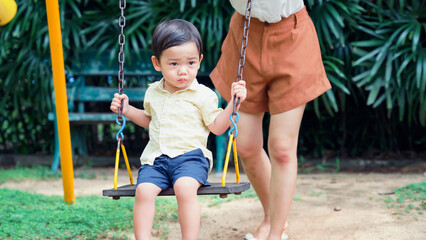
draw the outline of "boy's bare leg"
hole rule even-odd
[[[296,186],[297,172],[297,148],[300,125],[304,111],[306,105],[302,105],[289,111],[271,116],[268,143],[268,148],[272,166],[271,179],[270,203],[271,228],[267,240],[280,240],[283,229],[286,223]]]
[[[159,187],[151,183],[142,183],[137,186],[135,196],[135,201],[133,211],[133,219],[135,238],[139,240],[151,239],[151,235],[155,210],[155,202],[156,196],[162,191]]]
[[[262,124],[264,113],[256,114],[250,114],[239,111],[240,119],[238,123],[238,134],[236,142],[237,142],[238,153],[241,158],[244,170],[249,179],[251,184],[256,192],[262,205],[264,212],[264,218],[254,233],[253,232],[255,238],[261,240],[266,239],[269,233],[270,225],[269,198],[271,171],[271,163],[266,153],[263,148],[263,133]]]
[[[182,234],[182,240],[194,240],[198,239],[199,230],[200,226],[200,207],[197,196],[197,190],[201,185],[198,181],[193,178],[189,177],[181,177],[176,181],[174,185],[174,189],[176,197],[178,204],[178,213]]]

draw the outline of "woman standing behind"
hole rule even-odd
[[[287,219],[296,185],[297,171],[297,147],[299,130],[306,103],[316,98],[331,88],[323,66],[317,35],[315,29],[302,0],[252,0],[252,15],[243,78],[247,83],[247,97],[240,107],[240,119],[238,123],[239,133],[237,144],[244,169],[261,202],[264,212],[264,219],[253,234],[246,234],[245,239],[271,240],[288,238],[284,232],[287,227]],[[231,18],[229,32],[222,46],[222,55],[216,67],[210,76],[216,88],[229,103],[231,85],[235,80],[237,73],[247,0],[229,0],[236,11]],[[269,157],[263,149],[262,121],[265,112],[271,113],[268,141]]]

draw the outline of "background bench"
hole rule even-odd
[[[114,93],[118,92],[117,83],[118,63],[109,61],[107,56],[94,57],[96,53],[88,51],[83,57],[78,70],[74,69],[67,73],[67,97],[71,135],[71,140],[73,155],[73,159],[77,155],[84,159],[88,157],[89,153],[88,149],[87,128],[90,125],[114,123],[118,115],[110,111],[109,104],[113,97]],[[132,61],[128,61],[126,56],[125,69],[125,78],[124,93],[129,96],[131,104],[139,107],[143,107],[143,101],[148,84],[161,79],[161,73],[156,71],[153,67],[150,59],[152,54],[149,51],[142,53],[141,59],[133,56]],[[52,164],[52,171],[57,171],[60,162],[59,139],[58,140],[57,121],[55,111],[48,113],[48,119],[54,122],[55,132],[55,145],[54,156]],[[223,160],[225,149],[224,145],[226,140],[224,136],[218,136],[215,140],[215,146],[216,154],[220,166],[216,170],[222,171]],[[201,83],[212,87],[210,80],[208,76],[211,71],[200,68],[197,78]],[[142,153],[142,145],[137,154]],[[115,162],[111,159],[111,163]]]

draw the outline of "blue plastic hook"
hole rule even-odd
[[[124,116],[122,118],[123,122],[122,124],[120,123],[119,118],[118,116],[116,119],[117,124],[121,126],[120,130],[117,133],[116,138],[117,142],[119,139],[119,134],[120,136],[120,138],[123,139],[124,139],[123,131],[125,127],[126,123],[126,120]]]
[[[230,119],[233,126],[228,132],[228,136],[230,136],[233,131],[235,132],[234,137],[235,138],[237,137],[238,133],[238,129],[236,124],[238,121],[240,116],[238,112],[234,113],[236,114],[236,118],[234,121],[233,116],[233,114],[230,115]]]

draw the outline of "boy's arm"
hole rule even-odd
[[[240,104],[244,101],[246,97],[246,94],[245,81],[242,81],[242,80],[237,83],[233,83],[231,93],[232,98],[225,109],[220,113],[212,123],[207,126],[210,131],[214,134],[216,135],[220,135],[224,133],[228,128],[231,124],[230,117],[233,111],[233,97],[235,96],[240,99]],[[239,105],[237,106],[237,110],[238,112]]]
[[[145,110],[139,109],[134,107],[130,105],[128,105],[128,109],[124,115],[123,113],[124,116],[128,118],[133,122],[138,125],[144,128],[149,129],[149,124],[151,120],[151,117],[150,117],[145,114]]]
[[[220,135],[224,133],[229,127],[231,125],[230,116],[232,113],[233,109],[233,105],[232,100],[231,101],[224,110],[220,113],[218,115],[214,121],[209,125],[207,126],[210,131],[214,134],[216,135]]]
[[[122,111],[123,115],[128,118],[136,124],[147,129],[149,128],[149,124],[151,120],[151,117],[150,117],[145,114],[145,110],[139,109],[129,105],[129,99],[127,95],[125,94],[119,95],[117,92],[113,97],[110,108],[112,112],[118,113],[118,108],[120,108],[123,102]]]

